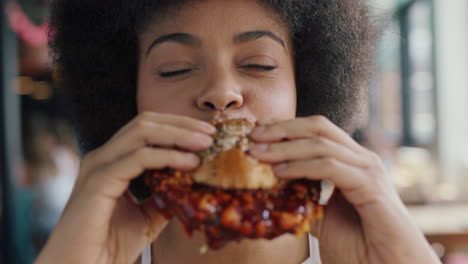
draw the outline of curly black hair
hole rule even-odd
[[[56,63],[60,68],[62,75],[62,84],[68,93],[82,150],[86,152],[98,147],[106,141],[121,127],[137,114],[136,101],[136,83],[138,36],[154,16],[161,17],[185,4],[190,0],[140,0],[136,1],[120,0],[54,0],[51,5],[51,36],[50,46]],[[363,0],[257,0],[259,4],[271,10],[289,29],[293,37],[295,58],[295,71],[298,99],[297,116],[305,116],[319,114],[327,117],[347,131],[352,133],[360,119],[364,103],[367,98],[367,83],[372,72],[374,47],[376,31],[369,17],[369,10]]]

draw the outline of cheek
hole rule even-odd
[[[272,89],[266,89],[262,91],[258,91],[253,94],[248,101],[249,107],[253,112],[257,113],[257,118],[272,119],[291,119],[295,117],[296,113],[296,94],[294,85],[288,84],[290,85],[280,86],[275,87]]]
[[[138,112],[151,111],[151,112],[166,113],[185,115],[190,115],[192,111],[191,107],[193,103],[192,100],[193,96],[186,92],[182,93],[176,89],[166,89],[160,88],[160,89],[150,82],[145,82],[145,80],[141,80],[138,85],[137,90],[137,104]]]

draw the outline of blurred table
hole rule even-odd
[[[445,204],[423,205],[411,205],[407,206],[411,214],[418,225],[422,230],[431,244],[437,243],[443,245],[447,254],[448,253],[459,251],[468,253],[468,203],[461,204]]]

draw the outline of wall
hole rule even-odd
[[[468,1],[464,0],[434,0],[435,14],[436,54],[438,101],[438,112],[439,132],[438,141],[439,155],[443,171],[443,175],[446,182],[458,186],[466,185],[467,182],[462,177],[463,164],[467,164],[468,156]]]

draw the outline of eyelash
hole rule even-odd
[[[161,72],[159,73],[160,77],[164,78],[168,78],[183,74],[184,74],[189,72],[193,70],[191,69],[183,69],[181,70],[165,72]]]
[[[187,73],[192,71],[194,69],[183,69],[181,70],[165,72],[161,72],[159,73],[160,77],[164,78],[168,78]],[[241,68],[248,68],[260,70],[271,71],[276,69],[278,67],[276,66],[263,65],[253,64],[249,64],[247,65],[241,66]]]
[[[240,68],[249,68],[256,69],[260,70],[271,71],[277,68],[277,66],[264,65],[252,64],[247,64],[249,65],[245,65]]]

